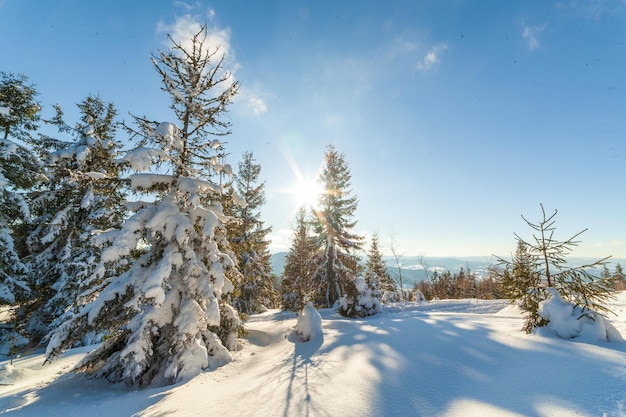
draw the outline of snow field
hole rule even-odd
[[[523,321],[518,311],[504,301],[444,300],[443,301],[386,305],[381,314],[357,320],[343,318],[331,310],[321,310],[323,334],[304,343],[294,331],[298,320],[296,314],[274,310],[251,317],[247,323],[248,335],[232,362],[212,372],[206,372],[187,382],[168,387],[132,391],[121,385],[113,385],[66,372],[85,352],[85,348],[68,352],[58,361],[42,368],[43,357],[39,355],[16,360],[12,377],[2,370],[0,382],[9,381],[15,385],[0,386],[0,414],[20,416],[200,416],[364,416],[626,416],[626,343],[566,340],[549,336],[527,335],[520,331]],[[620,293],[612,309],[620,314],[610,319],[618,331],[626,335],[626,293]]]

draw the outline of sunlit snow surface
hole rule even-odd
[[[331,310],[321,310],[323,335],[304,343],[294,332],[296,314],[273,310],[263,314],[251,316],[247,323],[248,335],[234,361],[212,372],[206,372],[186,383],[167,387],[133,390],[67,373],[88,348],[70,351],[53,364],[42,367],[43,356],[33,356],[17,360],[11,369],[6,361],[1,363],[0,388],[0,413],[15,416],[317,416],[626,416],[626,342],[586,342],[560,339],[554,336],[527,335],[520,331],[523,321],[518,310],[503,301],[443,300],[442,301],[385,305],[381,314],[357,320],[342,318]],[[611,308],[618,314],[610,320],[622,335],[626,335],[626,293],[621,293]]]

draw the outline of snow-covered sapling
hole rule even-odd
[[[297,322],[295,329],[296,334],[298,335],[301,341],[306,342],[320,338],[323,334],[322,325],[322,320],[321,316],[310,301],[305,304],[303,309],[299,312]]]

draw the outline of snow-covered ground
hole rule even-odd
[[[29,416],[316,416],[626,416],[626,342],[588,342],[525,334],[520,331],[523,321],[518,311],[504,301],[444,300],[443,301],[386,305],[381,314],[358,320],[342,318],[331,310],[321,310],[323,332],[304,344],[294,331],[296,315],[275,310],[251,317],[247,324],[249,334],[234,361],[223,367],[174,386],[134,390],[67,372],[89,348],[73,350],[51,365],[42,366],[43,357],[39,355],[17,359],[11,369],[6,361],[0,364],[0,414]],[[610,321],[626,337],[626,293],[621,293],[611,307],[618,315]]]

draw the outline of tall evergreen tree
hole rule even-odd
[[[32,295],[32,289],[28,280],[28,269],[22,258],[23,254],[23,237],[30,221],[31,214],[26,195],[31,189],[44,180],[43,167],[39,159],[27,145],[32,139],[32,134],[38,127],[41,107],[35,100],[37,92],[25,76],[0,72],[0,133],[0,305],[11,305],[15,307],[29,300]],[[0,335],[1,339],[7,335]]]
[[[179,124],[151,121],[143,117],[134,117],[139,129],[127,128],[140,145],[124,158],[137,173],[130,176],[130,189],[146,198],[129,206],[135,212],[119,229],[106,234],[112,244],[103,253],[97,272],[104,274],[107,266],[140,245],[147,249],[123,275],[108,277],[102,284],[103,289],[96,299],[54,332],[47,349],[47,357],[51,359],[89,330],[107,330],[109,337],[85,358],[80,368],[112,381],[125,381],[128,385],[139,386],[171,383],[194,375],[206,368],[223,364],[232,359],[229,350],[236,349],[240,321],[236,312],[223,297],[234,288],[228,276],[237,274],[233,255],[224,249],[228,245],[221,201],[223,187],[210,179],[216,174],[233,171],[218,157],[224,153],[220,137],[230,133],[230,123],[223,118],[239,86],[222,67],[224,57],[219,55],[219,48],[207,44],[207,29],[204,25],[187,46],[169,37],[173,47],[154,56],[152,61],[171,100],[171,108]],[[155,167],[159,164],[158,173],[145,171]]]
[[[281,289],[283,308],[294,311],[300,311],[304,306],[313,296],[315,289],[313,281],[313,275],[315,271],[315,265],[313,261],[318,251],[317,239],[311,234],[311,223],[307,218],[307,213],[304,208],[300,208],[296,215],[295,226],[290,249],[286,257],[284,271],[281,285]]]
[[[239,205],[233,204],[225,205],[225,214],[230,215],[236,219],[228,225],[228,238],[231,249],[235,255],[238,268],[241,274],[241,280],[235,283],[237,296],[231,301],[239,312],[247,314],[262,312],[267,308],[274,308],[278,306],[278,293],[275,287],[275,278],[271,270],[268,234],[271,232],[271,227],[264,227],[264,223],[261,219],[260,207],[265,203],[264,183],[258,184],[261,166],[255,163],[253,152],[244,152],[242,161],[238,165],[238,172],[235,176],[235,188],[238,194],[245,200],[246,204]]]
[[[333,145],[328,145],[325,155],[325,165],[320,177],[323,188],[318,207],[315,211],[317,217],[316,232],[321,251],[316,258],[317,267],[314,278],[318,291],[316,298],[316,304],[331,307],[346,293],[347,287],[354,284],[359,272],[359,258],[356,252],[361,249],[363,238],[352,231],[356,223],[352,218],[358,204],[358,200],[356,196],[351,195],[351,175],[343,154],[338,152]]]
[[[91,241],[91,236],[98,231],[120,226],[124,215],[123,202],[124,197],[118,177],[119,168],[114,161],[121,146],[114,138],[116,127],[115,119],[116,111],[112,103],[105,104],[99,97],[90,96],[78,105],[82,118],[73,128],[64,122],[61,108],[56,106],[57,114],[51,122],[57,126],[60,132],[74,135],[75,141],[67,142],[43,136],[37,146],[48,167],[48,180],[42,190],[36,192],[31,201],[34,227],[27,237],[28,257],[33,287],[35,291],[33,302],[29,309],[29,330],[35,341],[47,333],[52,322],[68,311],[69,306],[78,305],[78,295],[84,290],[87,279],[94,271],[100,252]]]

